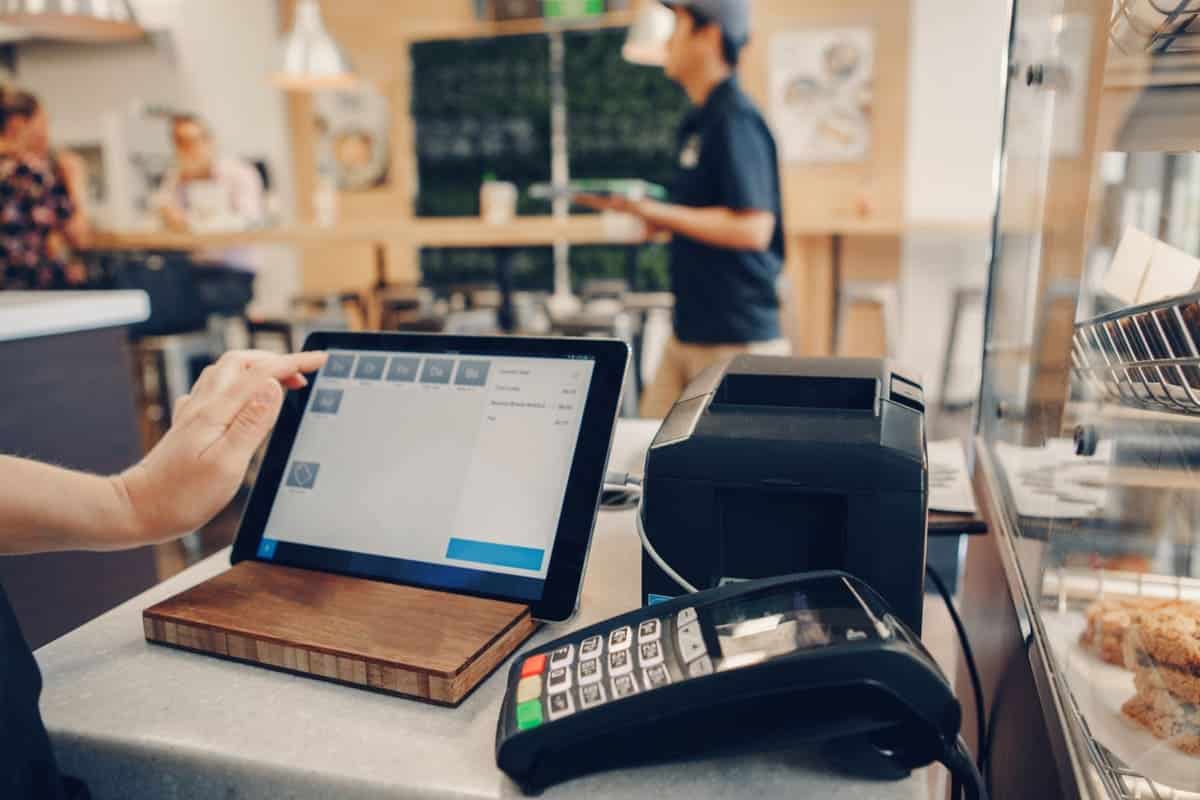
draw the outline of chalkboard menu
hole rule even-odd
[[[635,65],[623,60],[620,53],[626,34],[625,29],[602,29],[565,33],[564,38],[570,175],[574,179],[599,178],[640,178],[669,187],[676,155],[676,131],[690,104],[683,91],[665,76],[660,68]]]
[[[412,112],[415,125],[419,189],[416,213],[423,216],[477,215],[479,185],[486,174],[515,183],[522,192],[518,213],[549,213],[545,202],[526,200],[523,190],[531,183],[549,180],[551,161],[550,138],[549,49],[547,36],[537,35],[413,43],[412,48]]]
[[[548,214],[549,203],[528,198],[526,190],[531,184],[551,180],[549,41],[545,34],[465,40],[422,42],[411,45],[413,75],[412,112],[415,124],[419,190],[416,207],[420,216],[472,216],[478,214],[479,185],[486,173],[517,184],[519,214]],[[569,169],[572,178],[640,178],[669,186],[674,161],[676,129],[688,106],[686,96],[656,68],[631,65],[620,57],[625,29],[599,29],[564,33],[564,75],[567,103]],[[442,287],[492,281],[496,255],[489,251],[425,250],[420,257],[425,284]],[[628,247],[572,247],[571,252],[572,281],[576,289],[586,278],[627,276]],[[514,284],[521,289],[552,289],[552,258],[549,249],[535,247],[514,256]],[[667,287],[666,249],[649,245],[636,252],[636,289],[661,289]]]
[[[567,101],[569,169],[572,179],[601,178],[639,178],[669,187],[675,163],[677,129],[689,106],[686,95],[657,68],[630,64],[619,55],[626,35],[625,29],[605,29],[565,33],[565,76]],[[628,247],[576,247],[571,249],[571,275],[575,289],[589,278],[628,278]],[[634,290],[665,290],[669,285],[666,252],[662,246],[643,246],[635,253]]]

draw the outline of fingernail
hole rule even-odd
[[[299,374],[299,380],[300,388],[308,386],[309,382],[307,378],[303,374]]]

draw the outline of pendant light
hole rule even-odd
[[[291,91],[309,91],[327,89],[343,89],[353,87],[357,80],[350,62],[343,51],[325,28],[317,0],[297,0],[293,28],[283,38],[280,46],[279,67],[272,77],[272,82],[281,88]]]
[[[636,64],[650,66],[662,66],[665,61],[667,43],[674,29],[674,13],[656,0],[652,0],[642,6],[630,27],[622,51],[622,56],[626,61]]]
[[[135,40],[144,36],[145,32],[138,23],[127,0],[0,0],[0,23],[16,28],[33,37],[48,39],[93,42]]]

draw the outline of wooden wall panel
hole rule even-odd
[[[873,90],[872,143],[869,158],[861,163],[815,164],[781,164],[785,228],[830,232],[865,219],[903,230],[908,83],[909,2],[905,0],[755,0],[755,34],[743,54],[739,80],[770,120],[768,97],[768,55],[771,32],[842,26],[868,26],[875,34],[875,80]],[[785,304],[786,328],[796,353],[807,355],[832,354],[836,281],[849,279],[894,280],[899,278],[900,236],[844,237],[841,242],[837,277],[829,235],[808,233],[788,238],[789,296]],[[882,321],[877,311],[862,310],[862,336],[856,336],[853,345],[857,354],[883,355]]]
[[[301,249],[304,261],[301,283],[301,292],[310,295],[322,295],[348,290],[366,291],[377,285],[377,258],[374,246],[367,243],[342,243],[316,247],[306,247]],[[312,268],[315,264],[320,268]]]
[[[743,55],[742,84],[769,117],[767,97],[769,34],[781,31],[842,26],[867,26],[875,33],[875,79],[873,93],[872,144],[869,159],[863,163],[782,165],[786,220],[793,225],[835,227],[838,220],[861,218],[860,209],[865,206],[869,217],[901,223],[903,216],[907,124],[909,9],[908,0],[756,0],[754,24],[756,32]]]
[[[826,355],[832,350],[834,290],[833,250],[831,238],[820,236],[790,237],[788,242],[786,270],[788,290],[783,306],[784,331],[791,341],[794,353],[798,355]]]

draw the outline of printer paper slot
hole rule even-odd
[[[740,407],[758,406],[874,412],[878,393],[878,380],[870,378],[825,377],[771,374],[728,374],[718,387],[711,409],[718,412],[722,406]]]

